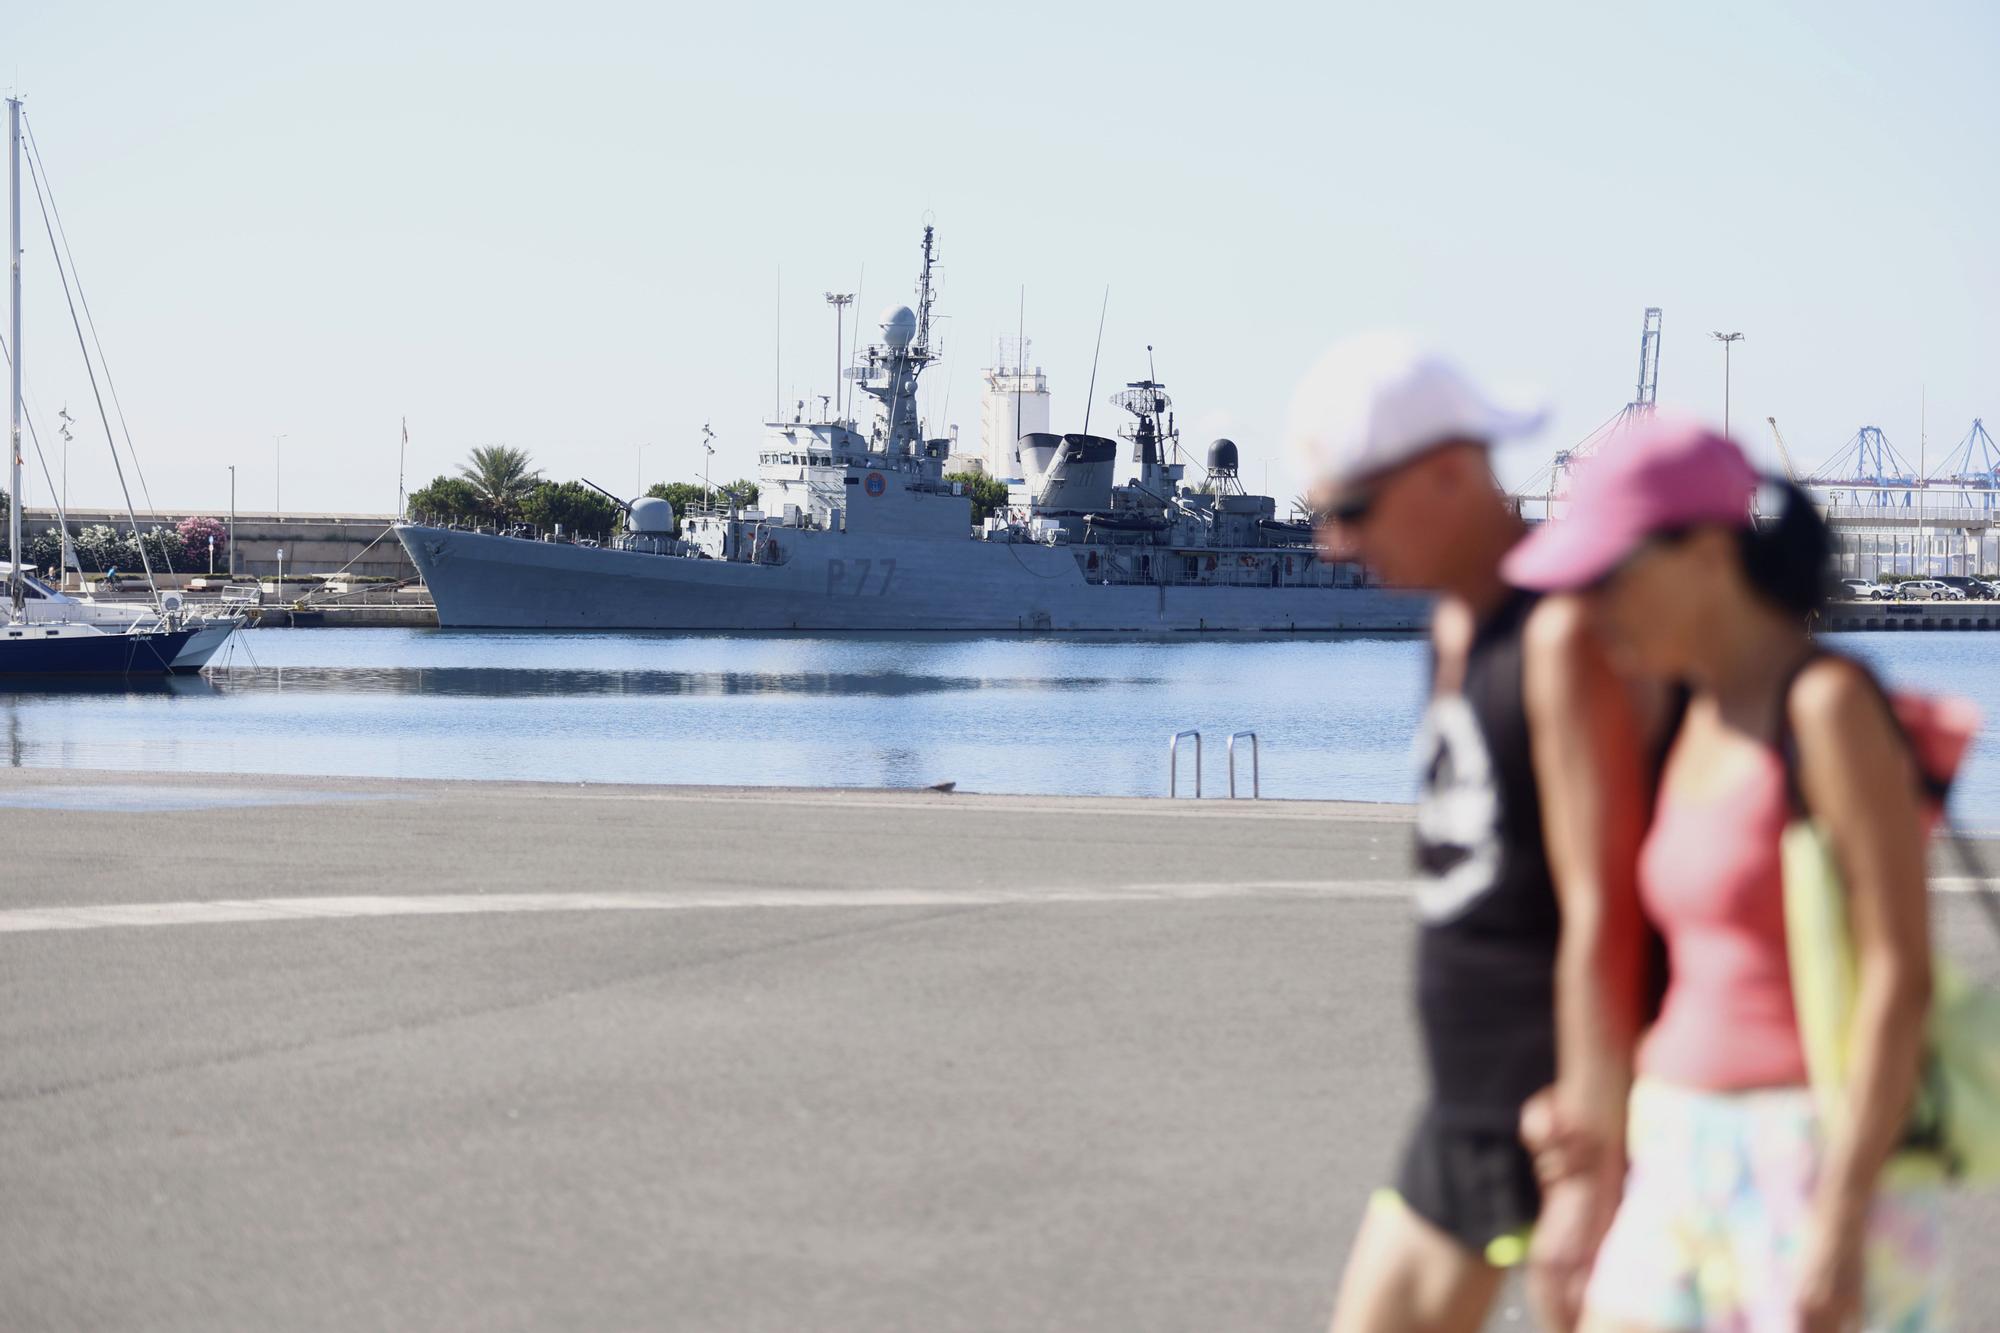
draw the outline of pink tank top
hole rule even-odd
[[[1663,796],[1640,855],[1639,884],[1642,902],[1667,941],[1671,973],[1661,1012],[1637,1054],[1640,1073],[1674,1083],[1713,1091],[1802,1084],[1808,1081],[1792,998],[1784,923],[1780,839],[1790,814],[1783,763],[1776,749],[1765,749],[1758,767],[1734,788],[1701,798]]]

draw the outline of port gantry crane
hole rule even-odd
[[[1942,484],[1949,499],[1944,502],[1958,507],[1992,511],[2000,507],[2000,449],[1984,426],[1982,419],[1975,418],[1966,436],[1943,458],[1927,480],[1933,485]]]
[[[1785,476],[1787,481],[1797,484],[1799,480],[1798,474],[1788,449],[1779,430],[1778,425],[1774,416],[1767,416],[1767,420]]]
[[[1839,504],[1841,491],[1851,492],[1851,503],[1858,506],[1911,508],[1913,491],[1922,483],[1878,426],[1862,426],[1834,456],[1803,480],[1803,484],[1828,492],[1829,502]]]
[[[1522,490],[1523,496],[1536,494],[1536,483],[1546,480],[1544,517],[1553,517],[1556,502],[1567,497],[1571,472],[1575,463],[1594,454],[1610,439],[1650,417],[1656,410],[1662,322],[1662,308],[1646,307],[1643,314],[1639,369],[1634,396],[1625,406],[1574,446],[1558,451],[1547,468],[1536,474]]]

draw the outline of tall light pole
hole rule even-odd
[[[703,472],[704,488],[704,505],[711,507],[713,502],[709,497],[712,493],[712,486],[710,480],[710,461],[715,451],[711,442],[715,435],[708,423],[704,423],[702,445],[705,451]]]
[[[230,476],[230,503],[228,535],[228,554],[229,576],[235,578],[237,565],[236,542],[234,531],[236,512],[236,465],[227,465]]]
[[[638,462],[635,477],[635,500],[644,496],[645,490],[643,479],[643,451],[648,446],[648,442],[640,442],[637,447]]]
[[[1739,331],[1725,333],[1715,330],[1711,335],[1723,344],[1725,351],[1725,403],[1724,436],[1729,435],[1730,401],[1730,354],[1733,343],[1742,339],[1744,335]]]
[[[278,518],[282,518],[281,483],[282,453],[282,442],[288,435],[280,434],[275,437],[274,454],[274,504]]]
[[[827,292],[825,298],[828,304],[834,309],[836,317],[836,377],[834,383],[834,400],[838,401],[840,397],[841,376],[844,369],[844,362],[842,356],[842,329],[844,321],[844,308],[854,300],[854,294]]]

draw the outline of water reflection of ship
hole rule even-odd
[[[931,338],[933,235],[926,227],[916,305],[885,312],[880,342],[861,351],[849,377],[878,407],[867,429],[845,418],[769,422],[758,468],[759,506],[737,503],[678,515],[662,500],[633,501],[626,534],[606,547],[409,522],[396,531],[429,586],[443,626],[525,628],[1174,633],[1185,631],[1411,631],[1425,623],[1422,598],[1368,585],[1357,567],[1323,561],[1301,516],[1279,519],[1273,499],[1243,490],[1238,449],[1228,440],[1211,446],[1199,485],[1189,486],[1165,386],[1150,378],[1131,383],[1111,400],[1131,417],[1119,438],[1034,431],[1018,437],[1019,476],[1008,475],[1008,504],[974,530],[963,485],[945,478],[954,440],[929,434],[917,410],[919,377],[940,355]],[[1122,438],[1135,470],[1118,482]]]
[[[189,682],[210,694],[319,693],[342,695],[388,694],[464,698],[584,698],[610,696],[704,696],[782,695],[789,697],[905,697],[985,691],[1075,692],[1157,684],[1157,680],[1127,675],[1036,675],[1002,676],[886,671],[697,671],[460,667],[269,667],[231,669]]]

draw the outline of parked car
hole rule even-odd
[[[1833,591],[1840,598],[1851,600],[1886,600],[1895,596],[1893,587],[1863,579],[1850,577],[1841,578]]]
[[[1991,596],[1991,587],[1986,580],[1969,576],[1939,576],[1935,581],[1943,583],[1958,590],[1968,599],[1985,600]]]
[[[1897,586],[1896,597],[1900,600],[1946,600],[1961,601],[1966,599],[1966,592],[1938,579],[1905,580]]]

